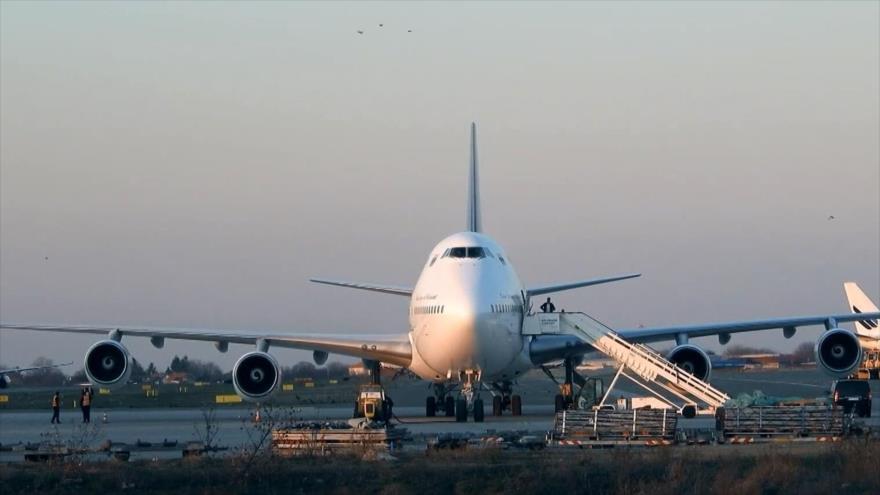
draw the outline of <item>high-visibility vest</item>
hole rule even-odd
[[[82,406],[90,406],[90,404],[91,394],[87,393],[83,395],[82,400]]]
[[[60,401],[58,396],[57,395],[52,397],[52,407],[55,408],[59,407],[60,405]]]

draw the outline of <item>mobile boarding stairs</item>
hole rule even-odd
[[[620,376],[624,376],[670,406],[684,412],[688,406],[695,408],[701,404],[712,410],[722,406],[729,400],[729,396],[669,361],[652,349],[642,344],[629,343],[610,328],[585,313],[540,313],[529,315],[524,318],[523,331],[524,335],[572,335],[591,345],[598,351],[615,360],[618,366],[618,370],[599,406],[604,404]]]

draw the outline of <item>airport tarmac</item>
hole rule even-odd
[[[518,390],[524,397],[524,415],[520,417],[487,415],[485,423],[458,423],[447,417],[424,418],[424,398],[429,390],[426,383],[412,380],[398,380],[387,384],[388,392],[395,400],[395,414],[413,436],[421,437],[442,434],[489,434],[515,431],[542,434],[553,428],[554,416],[552,402],[555,387],[546,379],[533,376],[523,380]],[[210,408],[166,409],[104,409],[97,407],[92,413],[94,431],[91,435],[94,446],[106,440],[131,444],[140,441],[160,443],[167,439],[183,443],[200,440],[199,431],[204,431],[205,424],[204,413]],[[831,380],[814,370],[786,370],[773,372],[747,373],[726,371],[714,374],[713,382],[734,397],[747,391],[762,390],[766,395],[816,397],[824,397]],[[0,444],[34,443],[53,438],[64,440],[82,437],[83,431],[79,410],[67,409],[62,412],[62,425],[49,425],[51,411],[0,411]],[[245,405],[214,407],[217,434],[214,444],[234,449],[246,446],[256,431],[252,418],[255,406]],[[352,407],[331,406],[281,407],[265,411],[262,416],[273,415],[281,421],[304,421],[345,420],[351,417]],[[691,420],[682,420],[679,424],[680,429],[712,429],[714,422],[713,417],[699,417]],[[880,400],[875,399],[871,418],[865,424],[876,428],[880,425]],[[20,460],[21,453],[2,452],[0,460]],[[880,396],[880,383],[872,382],[875,397]],[[107,423],[102,420],[106,412]]]

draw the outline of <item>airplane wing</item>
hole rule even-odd
[[[15,368],[0,370],[0,375],[18,373],[29,371],[48,369],[55,368],[72,365],[74,362],[67,362],[69,363],[56,364],[45,366],[40,366],[24,368]]]
[[[606,278],[591,279],[566,283],[527,288],[526,291],[529,296],[533,296],[568,290],[583,287],[608,283],[633,278],[640,277],[642,274],[628,274],[624,275]]]
[[[368,283],[350,282],[311,278],[310,281],[316,283],[344,287],[365,290],[404,296],[412,296],[413,288],[397,286]]]
[[[214,342],[218,347],[233,344],[256,345],[258,341],[264,341],[270,346],[324,352],[380,361],[386,363],[404,366],[410,365],[412,353],[411,345],[407,337],[399,337],[391,335],[373,335],[327,336],[321,337],[296,335],[245,334],[208,330],[153,328],[117,326],[79,326],[12,324],[2,323],[1,330],[19,330],[104,335],[118,331],[121,336],[143,337],[150,338],[154,345],[160,348],[166,339]]]
[[[840,323],[859,321],[870,321],[880,318],[880,311],[872,313],[825,315],[731,322],[706,324],[630,329],[624,329],[618,330],[619,335],[629,341],[639,343],[647,343],[674,339],[679,335],[685,335],[689,337],[699,337],[717,335],[727,335],[735,333],[774,329],[782,329],[791,333],[799,327],[824,325],[831,320],[833,327]]]

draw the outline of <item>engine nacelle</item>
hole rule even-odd
[[[834,377],[844,377],[849,375],[857,369],[861,362],[863,354],[861,345],[857,336],[853,333],[847,330],[839,328],[834,328],[827,331],[816,341],[815,354],[817,361],[826,373]]]
[[[8,387],[8,386],[11,382],[11,378],[7,375],[0,375],[0,389],[4,389]]]
[[[254,351],[244,355],[235,363],[232,373],[233,384],[237,393],[246,400],[255,401],[267,398],[275,392],[281,382],[281,370],[276,360],[269,353]]]
[[[105,387],[113,387],[123,385],[127,382],[131,372],[131,356],[125,347],[119,342],[112,340],[104,340],[96,343],[89,348],[85,355],[84,364],[84,372],[91,383]]]
[[[689,344],[685,344],[674,347],[667,355],[667,359],[679,367],[703,381],[709,382],[711,372],[711,362],[709,356],[700,348],[694,345]]]

